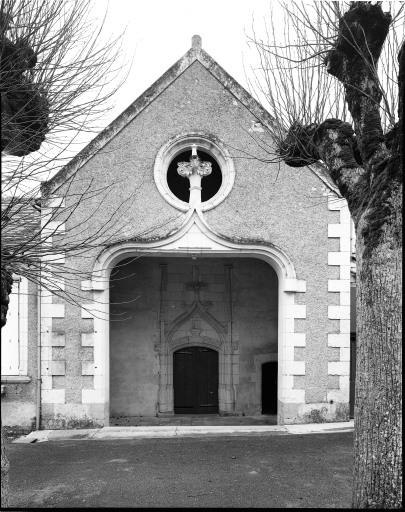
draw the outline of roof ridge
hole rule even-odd
[[[270,113],[242,86],[209,55],[201,46],[201,39],[200,35],[193,35],[192,40],[192,47],[111,122],[61,169],[49,180],[42,183],[41,188],[42,195],[48,195],[53,188],[61,185],[71,172],[76,172],[135,118],[147,107],[196,61],[203,65],[212,76],[216,79],[264,125],[269,127],[274,121]],[[330,188],[334,187],[329,183]]]

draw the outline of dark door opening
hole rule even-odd
[[[218,353],[214,350],[203,347],[186,347],[175,352],[173,358],[174,410],[175,414],[213,414],[218,413]]]
[[[272,415],[277,414],[277,386],[278,364],[276,361],[266,362],[267,363],[262,364],[262,414],[270,414]]]

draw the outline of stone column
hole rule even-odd
[[[168,363],[169,352],[165,334],[165,309],[167,297],[167,264],[160,264],[161,273],[160,296],[159,323],[160,333],[160,337],[158,349],[159,357],[159,382],[158,405],[158,413],[172,413],[172,386],[169,378],[168,371],[169,364]]]
[[[204,176],[210,175],[212,171],[210,162],[202,162],[197,153],[197,147],[194,143],[192,146],[192,154],[189,162],[179,162],[177,173],[181,176],[189,179],[190,185],[190,193],[189,204],[191,208],[198,208],[201,203],[201,181]]]

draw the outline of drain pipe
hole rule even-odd
[[[37,370],[36,393],[36,431],[40,430],[41,422],[41,352],[42,340],[41,317],[42,289],[41,272],[41,261],[39,267],[39,289],[37,295],[37,361]]]

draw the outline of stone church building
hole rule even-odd
[[[268,414],[278,424],[349,420],[350,358],[350,248],[351,222],[347,206],[321,168],[291,168],[274,158],[274,144],[266,128],[273,121],[268,113],[202,49],[200,36],[193,36],[192,48],[43,187],[42,225],[50,214],[60,216],[52,237],[54,243],[86,233],[103,231],[98,247],[94,242],[80,255],[60,254],[59,262],[66,270],[58,285],[76,298],[74,302],[17,277],[13,291],[8,322],[2,335],[2,424],[22,427],[67,428],[112,425],[124,420],[130,425],[133,418],[195,414],[257,417]],[[88,189],[109,191],[105,194],[95,193],[69,212],[74,197]]]

